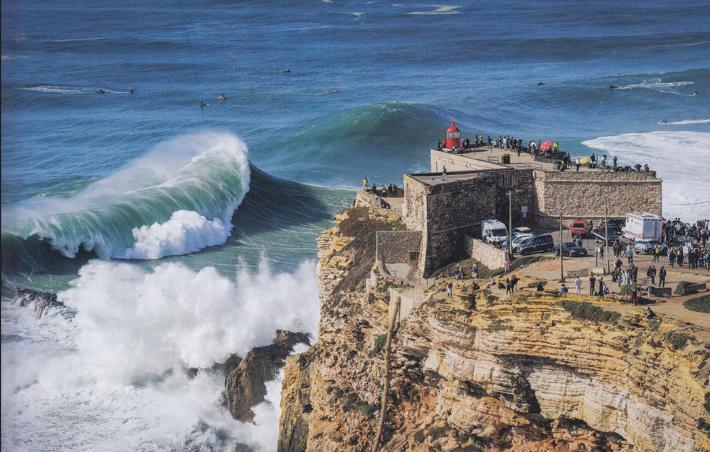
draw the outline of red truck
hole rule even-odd
[[[583,220],[579,219],[573,221],[570,230],[571,235],[574,237],[581,237],[583,238],[588,236],[592,229],[591,221]]]

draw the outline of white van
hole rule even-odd
[[[493,219],[481,220],[481,236],[482,240],[489,243],[498,244],[507,240],[508,231],[505,225],[500,221]]]

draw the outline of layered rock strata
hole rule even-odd
[[[644,314],[609,315],[603,311],[605,303],[570,294],[564,300],[558,295],[524,288],[509,299],[478,299],[476,311],[471,309],[470,282],[441,278],[423,292],[425,301],[402,318],[393,340],[390,408],[387,412],[381,450],[615,450],[710,451],[710,396],[708,392],[708,348],[695,338],[698,332],[661,316],[649,319]],[[381,213],[354,208],[339,215],[335,225],[318,238],[321,311],[318,343],[304,354],[288,357],[282,391],[279,451],[369,450],[377,427],[383,370],[383,344],[389,300],[403,282],[363,272],[363,268],[373,269],[374,258],[367,248],[375,245],[366,238],[372,228],[399,229],[396,218],[384,218]],[[448,297],[444,289],[450,281],[454,284],[454,297]],[[534,281],[523,281],[521,286],[534,285]]]

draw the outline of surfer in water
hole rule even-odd
[[[227,100],[227,96],[226,96],[223,94],[221,94],[218,98],[219,101],[222,102],[223,102]]]
[[[539,86],[543,86],[544,84],[545,83],[541,81],[536,84]]]
[[[336,88],[332,88],[331,90],[330,88],[328,92],[332,94],[335,93],[339,92],[338,91],[338,89]]]
[[[693,92],[693,96],[695,96],[699,95],[699,91],[698,90],[694,90]]]
[[[200,108],[202,108],[202,109],[208,106],[209,104],[205,101],[201,101],[200,104]]]
[[[98,88],[96,91],[97,94],[104,94],[105,92],[106,91],[101,88]]]
[[[137,91],[133,88],[130,88],[128,91],[129,94],[135,94],[136,92]]]
[[[615,89],[618,87],[615,85],[611,84],[607,87],[610,89]]]

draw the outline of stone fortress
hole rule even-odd
[[[608,169],[582,167],[578,172],[574,166],[563,171],[557,169],[554,160],[525,153],[518,154],[511,150],[485,147],[463,152],[445,148],[430,151],[430,173],[405,174],[403,178],[404,197],[401,202],[391,202],[392,208],[401,208],[402,218],[408,230],[419,232],[419,240],[413,240],[411,231],[405,240],[395,240],[389,235],[378,238],[378,257],[386,263],[402,263],[402,256],[409,256],[410,264],[415,264],[420,276],[428,277],[434,271],[461,256],[473,237],[478,237],[481,219],[497,218],[507,224],[508,214],[508,192],[511,192],[513,225],[535,225],[548,228],[559,226],[560,216],[564,224],[575,219],[602,219],[606,216],[610,219],[623,219],[628,212],[643,211],[658,215],[662,215],[662,182],[653,171],[615,171]],[[363,192],[358,197],[358,203],[380,208],[381,200]],[[407,250],[395,249],[403,244],[408,246]],[[395,256],[399,258],[387,262],[387,256]]]

